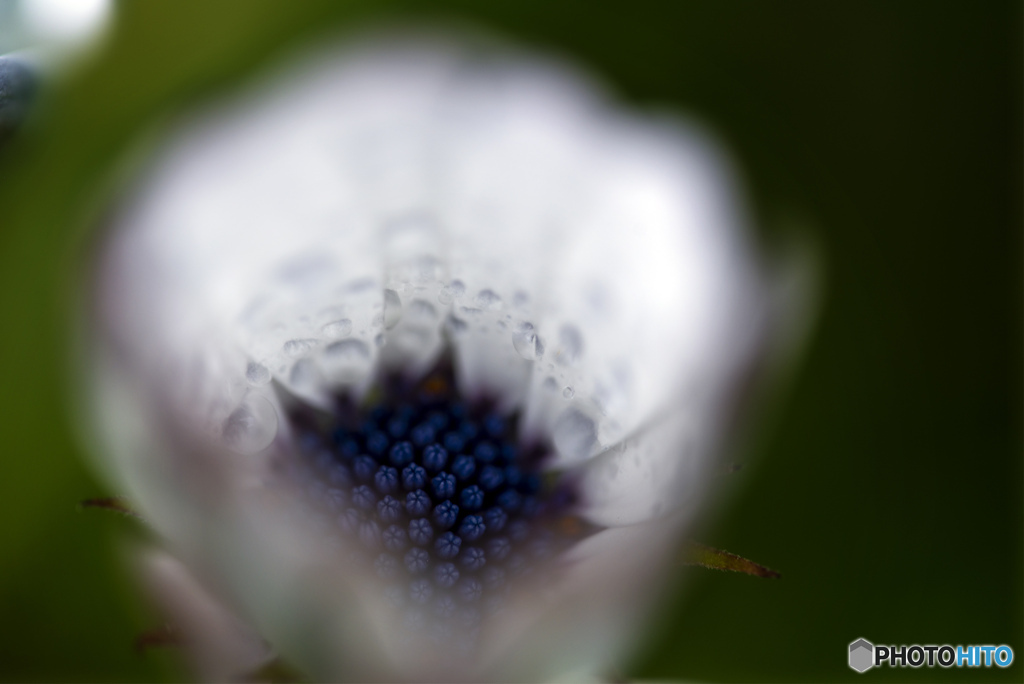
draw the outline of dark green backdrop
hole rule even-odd
[[[1022,622],[1021,295],[1021,11],[1017,3],[561,3],[520,0],[377,4],[240,0],[236,2],[137,2],[123,5],[109,49],[85,70],[45,93],[32,123],[0,151],[0,668],[1,680],[161,680],[183,676],[167,655],[138,656],[129,648],[135,633],[151,624],[118,560],[119,539],[132,532],[129,521],[75,511],[77,500],[106,492],[88,472],[72,433],[68,398],[69,302],[85,229],[114,160],[154,121],[224,88],[303,40],[383,16],[464,20],[582,61],[607,78],[623,97],[640,104],[667,105],[697,113],[721,134],[745,169],[766,234],[796,218],[812,233],[825,265],[823,306],[807,354],[763,425],[745,470],[729,479],[728,505],[702,533],[704,542],[741,553],[784,572],[780,582],[701,571],[666,604],[656,631],[627,670],[632,677],[722,680],[1023,680]],[[1008,643],[1018,656],[1010,670],[875,670],[859,676],[846,667],[846,644],[861,636],[877,643]]]

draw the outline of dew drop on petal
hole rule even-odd
[[[271,373],[267,367],[257,362],[248,362],[245,373],[248,384],[255,386],[260,386],[269,383],[271,379]]]
[[[396,345],[411,349],[419,349],[429,344],[430,338],[429,332],[418,328],[408,328],[400,331],[392,338]]]
[[[228,417],[223,425],[222,434],[224,441],[229,448],[242,454],[252,454],[263,450],[272,442],[277,433],[278,423],[277,413],[271,403],[264,397],[257,395],[250,395]]]
[[[468,327],[467,323],[461,319],[458,318],[453,315],[449,315],[446,320],[445,325],[446,331],[451,335],[457,335],[466,331]]]
[[[437,313],[433,305],[423,300],[417,299],[412,302],[409,308],[408,318],[418,322],[428,323],[432,322],[436,319]]]
[[[292,384],[300,387],[311,388],[316,386],[320,380],[320,376],[314,363],[309,359],[301,359],[293,365],[289,374],[289,379]]]
[[[545,390],[553,392],[558,389],[558,384],[554,377],[549,376],[543,381],[542,386]]]
[[[321,333],[329,339],[339,339],[347,336],[351,333],[353,326],[351,319],[340,319],[324,324],[321,329]]]
[[[465,290],[465,284],[458,280],[453,280],[450,284],[441,288],[437,296],[438,301],[443,305],[449,305],[455,300],[461,298]]]
[[[566,386],[562,391],[562,395],[564,399],[568,400],[573,398],[575,394],[574,388],[570,386]]]
[[[298,358],[310,352],[316,346],[317,341],[313,339],[292,339],[284,343],[283,348],[285,354],[292,358]]]
[[[564,325],[560,328],[559,335],[559,350],[556,357],[559,365],[570,365],[576,362],[582,354],[583,348],[583,342],[582,335],[576,327],[571,325]]]
[[[520,325],[512,336],[513,347],[521,357],[529,361],[537,360],[543,356],[543,347],[533,325],[527,322]]]
[[[568,410],[559,417],[554,425],[552,437],[557,450],[562,456],[571,461],[579,461],[587,458],[597,441],[595,424],[593,420],[577,410]]]
[[[503,305],[501,297],[491,289],[484,289],[479,292],[475,299],[475,303],[480,309],[492,311],[496,311],[501,309]]]
[[[324,353],[332,362],[351,363],[360,363],[370,359],[370,353],[368,347],[365,342],[357,339],[346,339],[329,344],[325,349]]]
[[[383,322],[386,329],[391,329],[397,324],[401,317],[402,313],[402,305],[400,297],[396,291],[389,289],[384,289],[384,305]]]

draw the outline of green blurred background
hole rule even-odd
[[[155,123],[229,87],[304,41],[389,18],[463,21],[579,61],[605,77],[624,100],[694,112],[722,136],[745,171],[765,237],[795,220],[811,235],[825,265],[822,307],[806,353],[761,426],[746,468],[727,482],[727,501],[700,539],[783,571],[779,582],[708,571],[693,572],[659,614],[656,629],[623,673],[631,677],[725,681],[855,680],[1024,680],[1021,392],[1021,5],[1017,3],[860,2],[702,3],[488,2],[178,2],[123,2],[104,52],[44,93],[29,124],[0,150],[0,561],[0,679],[7,681],[162,681],[185,677],[169,653],[138,655],[130,647],[136,634],[158,622],[144,607],[117,554],[133,523],[100,513],[78,513],[76,501],[110,492],[90,474],[69,419],[70,303],[90,219],[95,217],[116,161]],[[1010,669],[882,669],[858,675],[846,667],[846,644],[860,636],[876,643],[1010,644],[1018,657]]]

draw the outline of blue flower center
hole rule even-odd
[[[571,485],[541,473],[541,466],[552,452],[548,443],[522,443],[518,436],[518,414],[502,415],[489,402],[468,403],[457,396],[449,365],[443,365],[420,382],[410,383],[393,378],[384,382],[367,406],[357,407],[340,397],[336,415],[323,416],[305,406],[295,407],[290,418],[299,429],[301,450],[313,475],[313,490],[333,519],[333,526],[350,558],[380,580],[381,589],[405,616],[405,624],[414,630],[427,629],[447,640],[455,633],[471,633],[487,615],[501,610],[511,586],[518,578],[554,570],[547,561],[592,530],[574,515],[575,493]]]

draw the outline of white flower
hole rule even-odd
[[[89,363],[105,466],[199,583],[168,559],[152,561],[165,586],[192,587],[177,608],[209,589],[289,660],[319,677],[370,679],[536,679],[604,669],[621,658],[665,573],[677,539],[707,488],[707,474],[739,376],[755,351],[764,319],[759,277],[732,176],[706,135],[677,121],[638,116],[611,106],[587,80],[561,64],[511,52],[473,49],[441,41],[399,39],[368,44],[304,62],[275,83],[195,119],[171,137],[133,198],[119,211],[97,261]],[[467,642],[434,638],[451,627],[435,615],[394,608],[384,585],[350,558],[361,543],[330,512],[331,495],[353,506],[354,484],[331,482],[303,450],[327,448],[322,415],[339,415],[339,398],[373,405],[384,373],[421,378],[450,347],[458,395],[469,403],[488,398],[493,413],[519,417],[518,440],[554,447],[539,467],[576,498],[551,506],[573,529],[557,538],[559,553],[510,585],[512,591]],[[208,677],[228,676],[223,663],[206,668]]]

